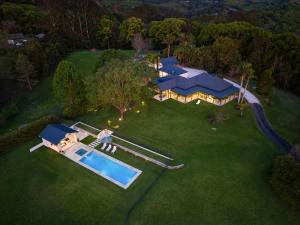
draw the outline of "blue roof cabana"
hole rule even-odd
[[[42,138],[44,145],[58,151],[62,150],[62,148],[66,148],[66,146],[70,146],[70,144],[73,144],[78,142],[76,134],[78,131],[71,128],[62,124],[50,124],[40,133],[39,137]]]

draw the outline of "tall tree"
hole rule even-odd
[[[40,42],[34,39],[31,39],[27,41],[25,49],[25,53],[28,57],[30,61],[33,65],[37,74],[37,75],[41,75],[43,71],[43,68],[45,59],[44,50]]]
[[[74,66],[70,61],[63,60],[59,64],[56,70],[53,80],[53,88],[56,100],[62,108],[65,116],[71,117],[75,117],[79,115],[84,111],[85,99],[85,88],[82,80],[80,76],[76,71]]]
[[[145,30],[144,28],[144,24],[142,20],[138,18],[134,17],[130,17],[122,22],[120,26],[120,38],[126,42],[128,43],[129,42],[133,39],[134,35],[139,34],[137,33],[143,34]]]
[[[132,39],[132,46],[134,50],[138,53],[139,53],[147,47],[146,41],[144,39],[142,35],[143,34],[137,33],[137,35],[136,33]]]
[[[103,46],[106,45],[108,49],[109,47],[110,49],[110,41],[113,36],[113,29],[114,23],[112,19],[108,16],[103,16],[100,21],[97,27],[97,31],[96,36],[97,41]]]
[[[193,39],[194,39],[193,35],[184,33],[180,35],[180,39],[181,43],[175,48],[174,53],[174,54],[180,62],[180,63],[184,65],[189,64],[194,56],[194,51],[196,47],[197,46],[193,45]]]
[[[257,84],[257,89],[258,93],[265,96],[269,96],[271,94],[273,86],[274,86],[275,81],[273,77],[273,68],[270,68],[266,70],[258,77]]]
[[[239,62],[241,57],[239,51],[240,45],[239,41],[230,38],[224,37],[218,37],[211,47],[212,54],[214,55],[215,61],[215,65],[217,72],[225,74],[226,73],[227,73],[232,65],[237,65]]]
[[[241,64],[239,66],[239,72],[241,76],[241,84],[238,100],[238,104],[243,103],[243,102],[245,95],[247,89],[249,84],[249,81],[255,77],[254,74],[255,71],[254,70],[252,67],[252,64],[247,62],[241,62]],[[244,80],[246,80],[245,82],[245,86],[243,87]]]
[[[26,83],[29,90],[32,90],[31,77],[34,77],[35,75],[34,67],[33,66],[30,62],[28,58],[23,54],[18,54],[16,62],[17,80],[20,82],[24,83],[24,82]]]
[[[112,60],[104,65],[103,67],[99,68],[95,75],[87,77],[86,81],[87,91],[87,96],[89,100],[93,107],[98,108],[107,105],[115,107],[119,111],[121,120],[125,119],[124,118],[124,114],[128,109],[136,104],[140,101],[142,92],[142,88],[144,84],[142,77],[144,76],[144,70],[142,70],[140,66],[136,66],[137,62],[128,61]]]
[[[180,19],[174,18],[168,18],[161,21],[153,21],[150,25],[149,32],[149,36],[153,38],[156,41],[167,45],[168,58],[170,56],[171,50],[171,45],[178,41],[184,25],[185,25],[185,21]]]

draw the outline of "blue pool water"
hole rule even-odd
[[[83,149],[80,149],[75,152],[75,153],[80,156],[84,155],[87,151]]]
[[[80,163],[81,162],[97,171],[102,175],[106,176],[117,182],[121,183],[123,186],[127,186],[129,183],[138,172],[119,163],[118,162],[111,159],[102,155],[92,151],[85,156],[80,159]]]

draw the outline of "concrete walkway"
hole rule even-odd
[[[253,104],[255,103],[260,104],[260,102],[258,98],[253,94],[250,91],[246,90],[245,95],[245,99],[246,99],[248,103]],[[230,80],[224,78],[224,80],[230,83],[234,86],[240,89],[240,85]],[[242,88],[242,93],[244,93],[244,88]]]
[[[32,152],[38,149],[43,146],[44,146],[43,142],[42,142],[37,145],[31,148],[30,147],[30,152]]]

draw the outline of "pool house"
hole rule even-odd
[[[169,57],[160,59],[159,68],[159,76],[156,80],[157,94],[153,97],[159,101],[163,101],[169,99],[173,99],[183,103],[188,103],[194,100],[201,100],[217,105],[221,106],[231,101],[237,97],[239,89],[235,87],[231,84],[223,79],[219,77],[215,74],[211,74],[206,71],[187,67],[180,66],[178,60],[174,57]]]
[[[50,124],[40,133],[39,137],[42,138],[43,145],[52,149],[58,152],[63,152],[70,147],[77,143],[78,143],[78,139],[77,135],[78,131],[71,128],[62,124]]]

